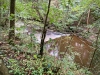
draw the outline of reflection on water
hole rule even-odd
[[[94,52],[92,51],[94,51],[90,45],[92,44],[86,40],[75,35],[69,35],[65,36],[62,36],[58,38],[53,39],[52,42],[47,42],[49,41],[44,42],[46,43],[46,51],[47,49],[50,54],[51,55],[57,57],[62,57],[65,53],[66,52],[69,54],[71,54],[71,52],[75,52],[76,54],[75,53],[75,57],[74,61],[82,66],[86,66],[89,67],[91,59],[92,54],[90,54]],[[61,54],[62,53],[64,54]]]
[[[51,40],[49,39],[53,39],[58,38],[62,36],[67,36],[71,34],[64,34],[57,32],[55,32],[48,30],[46,34],[45,41],[45,42]],[[42,42],[41,41],[41,33],[38,32],[34,34],[36,38],[38,43]]]

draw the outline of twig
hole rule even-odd
[[[90,9],[88,10],[87,21],[87,26],[89,23],[90,13]],[[89,31],[90,27],[89,29],[88,27],[88,33]]]
[[[87,21],[87,26],[89,23],[90,13],[90,9],[88,10]]]

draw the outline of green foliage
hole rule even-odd
[[[10,65],[10,66],[7,67],[11,69],[9,72],[11,73],[9,74],[20,75],[24,75],[24,67],[23,69],[20,65],[19,67],[19,62],[17,60],[13,59],[9,59],[9,61],[8,61]]]
[[[61,21],[63,17],[62,10],[61,10],[51,7],[50,11],[49,16],[50,23],[55,23],[53,24],[58,25],[56,23],[60,21],[60,19]],[[54,16],[55,16],[55,17],[54,18]]]
[[[39,75],[47,74],[48,75],[48,74],[57,75],[55,74],[60,75],[81,75],[79,74],[87,75],[91,75],[91,73],[87,70],[89,69],[81,68],[77,70],[77,67],[75,63],[68,60],[68,58],[66,57],[62,60],[54,59],[56,58],[46,55],[42,58],[38,58],[37,54],[36,56],[35,54],[33,58],[36,60],[31,60],[33,59],[29,58],[30,60],[25,59],[22,61],[17,61],[14,59],[9,59],[9,61],[8,61],[10,65],[10,66],[7,67],[11,69],[10,72],[9,70],[10,74],[18,75],[22,75],[29,74],[29,73],[34,75],[38,74]]]
[[[87,10],[91,7],[91,3],[93,3],[93,0],[87,0],[89,1],[83,0],[62,0],[60,1],[59,2],[59,8],[57,8],[53,6],[50,7],[49,19],[48,19],[50,23],[52,23],[57,27],[61,26],[59,27],[62,28],[60,27],[65,28],[66,28],[66,25],[70,25],[73,24],[74,21],[78,21],[80,17],[83,13],[83,12],[87,12],[85,11]],[[33,8],[36,7],[37,7],[42,17],[45,18],[45,16],[47,9],[47,4],[48,2],[44,0],[42,1],[34,2],[32,3],[31,1],[26,3],[20,1],[16,1],[16,12],[17,12],[16,14],[18,17],[27,18],[25,19],[30,18],[35,18],[39,20],[40,20],[39,16],[40,15],[36,13],[38,12]]]
[[[95,2],[100,8],[100,0],[93,0],[94,4]]]
[[[31,16],[28,11],[29,10],[31,10],[32,3],[28,2],[30,3],[22,3],[18,1],[16,1],[16,16],[21,17],[26,19]]]
[[[1,2],[0,7],[0,23],[1,21],[0,26],[3,26],[4,27],[6,23],[7,18],[8,20],[8,16],[9,12],[8,14],[9,10],[9,6],[8,8],[9,4],[9,1],[7,0],[0,0],[0,4]]]

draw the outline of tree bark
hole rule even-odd
[[[8,69],[4,64],[3,60],[2,60],[0,56],[0,75],[9,75],[9,73]]]
[[[2,0],[0,0],[0,27],[1,25],[1,15],[2,13],[1,12]]]
[[[13,19],[10,19],[10,24],[9,37],[9,42],[10,44],[14,44],[15,34],[15,0],[9,0],[11,1],[10,4],[10,17]]]
[[[48,9],[44,23],[44,26],[42,34],[41,42],[40,47],[40,51],[39,55],[43,56],[43,52],[44,42],[46,36],[47,26],[48,26],[47,21],[50,8],[50,6],[51,0],[49,0]]]

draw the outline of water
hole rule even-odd
[[[71,56],[75,55],[74,61],[82,66],[84,66],[89,67],[91,60],[92,54],[94,51],[92,47],[91,46],[90,42],[89,42],[86,40],[75,35],[66,35],[68,36],[65,35],[63,36],[61,36],[52,40],[52,42],[48,42],[48,41],[45,42],[46,46],[46,50],[48,50],[49,54],[58,58],[61,57],[63,57],[66,53],[71,55]]]
[[[75,58],[74,60],[75,62],[81,64],[79,65],[89,67],[91,59],[92,54],[94,50],[92,49],[90,45],[92,44],[86,40],[75,35],[71,36],[70,34],[63,34],[59,32],[56,32],[52,30],[47,30],[45,41],[45,48],[49,53],[49,55],[53,56],[58,57],[58,58],[63,56],[65,54],[59,54],[63,52],[63,53],[67,52],[67,54],[70,54],[72,52],[77,53],[75,54]],[[34,33],[34,37],[35,36],[37,40],[36,42],[39,43],[41,42],[41,36],[42,32],[40,31],[38,31]],[[26,28],[20,32],[27,34],[28,35],[30,35],[32,32],[32,27],[28,28]],[[17,28],[18,27],[25,25],[21,22],[18,22],[22,25],[17,25],[19,23],[16,23]],[[52,40],[52,41],[50,44],[49,41],[51,38]],[[18,33],[17,31],[16,33]]]
[[[52,40],[58,38],[62,36],[69,36],[71,34],[63,34],[59,32],[54,32],[50,30],[48,30],[46,34],[45,41],[45,42],[50,40],[51,38]],[[41,41],[41,32],[38,32],[34,34],[36,38],[38,43],[42,42]]]

